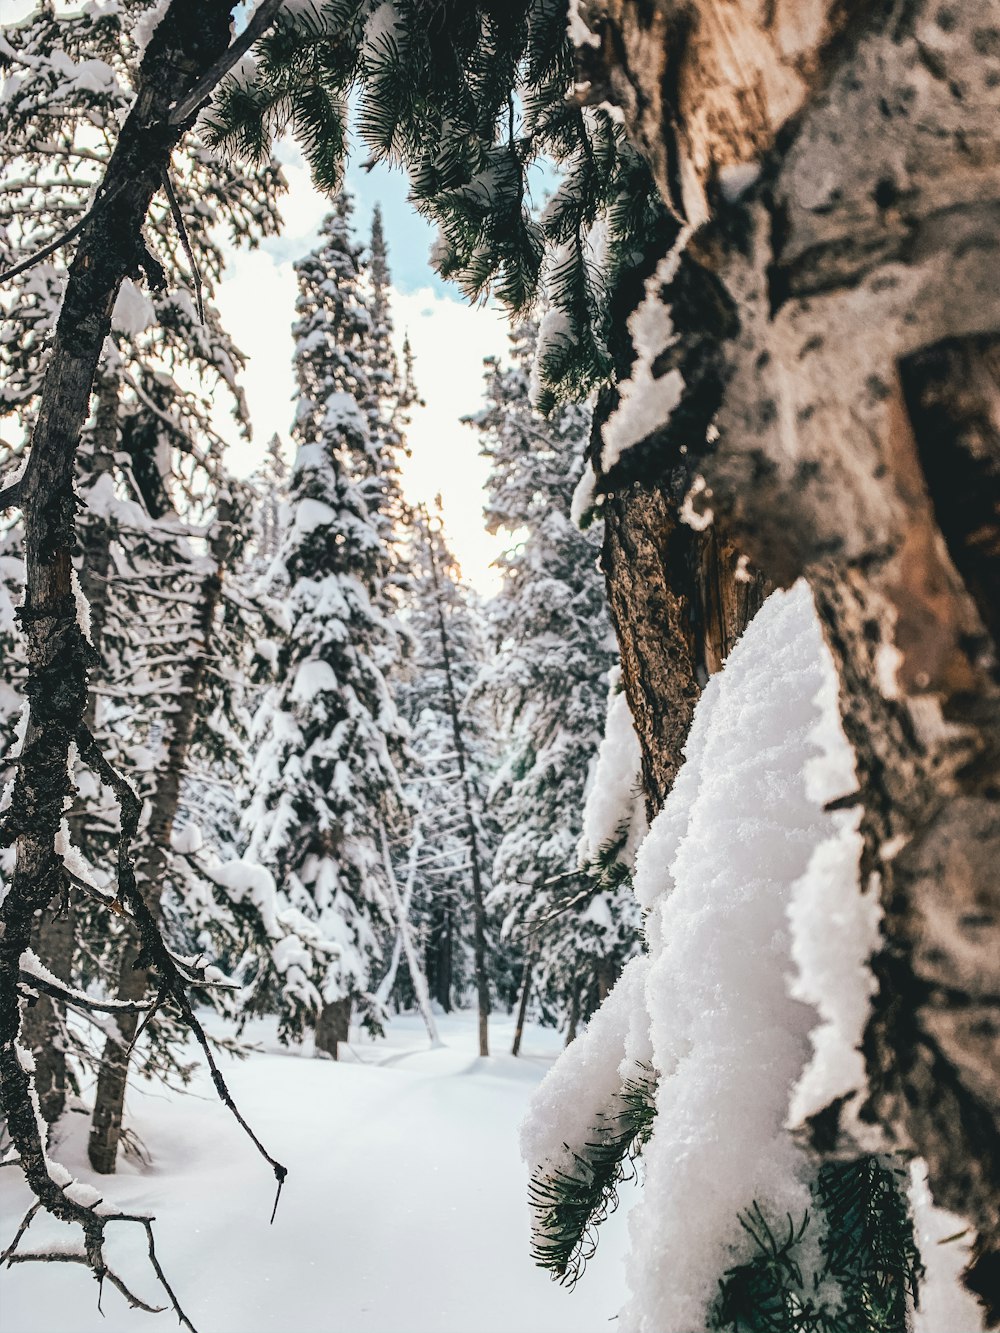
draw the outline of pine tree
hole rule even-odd
[[[289,473],[279,435],[275,432],[267,444],[264,462],[252,480],[258,497],[254,510],[255,538],[255,555],[263,569],[278,552],[282,535],[281,506]]]
[[[614,642],[597,561],[600,543],[594,531],[581,532],[571,520],[570,506],[588,435],[589,411],[584,407],[560,407],[546,419],[530,405],[528,390],[537,345],[537,327],[523,324],[511,336],[511,366],[488,362],[487,407],[475,418],[483,452],[491,462],[486,517],[489,530],[506,533],[512,543],[499,561],[504,586],[489,608],[496,653],[479,685],[502,729],[504,761],[490,789],[493,814],[502,830],[493,871],[492,903],[505,917],[505,930],[520,946],[525,962],[524,989],[532,982],[545,1007],[569,1020],[570,1031],[598,1005],[637,944],[638,924],[627,881],[596,883],[576,865],[586,790],[602,734],[609,673],[615,661]]]
[[[299,395],[292,435],[299,448],[291,477],[289,526],[272,568],[267,592],[284,607],[284,632],[277,654],[275,681],[255,721],[254,794],[247,821],[250,853],[273,871],[283,900],[319,927],[327,949],[308,969],[294,964],[285,970],[280,1000],[283,1032],[295,1036],[315,1027],[317,1047],[335,1056],[353,1007],[377,1030],[383,1017],[370,985],[379,935],[390,923],[380,831],[400,819],[401,793],[396,763],[403,732],[384,677],[399,653],[398,629],[380,605],[380,590],[390,564],[379,512],[369,507],[370,479],[379,477],[380,455],[364,407],[375,398],[370,372],[371,322],[361,283],[361,253],[350,234],[351,200],[343,193],[322,226],[319,248],[299,262],[295,366]]]

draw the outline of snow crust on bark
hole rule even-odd
[[[913,1333],[941,1333],[945,1330],[953,1330],[957,1333],[980,1333],[984,1326],[982,1306],[961,1283],[961,1275],[971,1256],[973,1233],[964,1220],[955,1214],[934,1205],[928,1183],[926,1162],[918,1158],[911,1162],[909,1200],[913,1214],[915,1235],[926,1272],[921,1287],[920,1306],[913,1314]]]
[[[805,581],[772,595],[700,698],[676,784],[636,857],[635,893],[645,915],[648,956],[631,963],[606,1003],[542,1084],[521,1137],[526,1159],[558,1165],[573,1145],[584,1144],[635,1060],[652,1066],[658,1075],[656,1120],[645,1153],[645,1190],[630,1219],[632,1248],[627,1271],[633,1295],[621,1315],[622,1327],[639,1333],[685,1333],[705,1327],[721,1273],[751,1257],[752,1245],[737,1219],[756,1202],[772,1218],[800,1217],[809,1209],[812,1166],[790,1131],[790,1122],[863,1084],[864,1069],[857,1051],[873,984],[866,962],[877,940],[878,908],[858,887],[858,812],[824,807],[855,789],[853,758],[839,723],[837,677]],[[632,757],[627,730],[611,723],[595,789],[608,800],[608,757]],[[593,837],[601,832],[593,811],[588,826]]]

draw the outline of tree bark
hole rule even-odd
[[[1000,252],[1000,32],[993,0],[912,0],[874,5],[828,0],[804,6],[723,0],[595,0],[582,6],[601,42],[582,53],[595,98],[617,100],[664,197],[693,231],[675,276],[662,291],[679,333],[655,373],[684,366],[685,396],[655,442],[627,457],[611,488],[608,568],[623,630],[626,686],[642,740],[650,805],[658,804],[678,762],[666,713],[691,682],[680,641],[681,673],[669,683],[642,665],[652,655],[639,631],[667,624],[668,653],[677,652],[676,607],[628,587],[630,560],[662,561],[670,536],[655,502],[624,508],[623,492],[670,490],[676,475],[700,484],[710,504],[719,550],[740,549],[777,586],[808,577],[840,673],[843,722],[857,755],[868,883],[879,890],[885,913],[884,948],[875,965],[880,985],[865,1042],[869,1081],[865,1115],[880,1124],[887,1144],[915,1150],[927,1160],[935,1200],[969,1218],[980,1234],[968,1283],[1000,1321],[1000,907],[995,868],[1000,851],[1000,698],[997,669],[1000,290],[995,281]]]
[[[534,951],[530,949],[525,958],[515,1030],[511,1052],[512,1056],[518,1057],[520,1049],[531,987],[534,958]]]
[[[351,1001],[349,997],[341,1000],[326,1004],[322,1008],[315,1030],[315,1044],[316,1050],[325,1054],[334,1060],[338,1060],[338,1045],[348,1041],[351,1009]]]
[[[21,1039],[35,1061],[35,1087],[43,1120],[52,1127],[64,1112],[68,1087],[67,1032],[64,1006],[43,993],[23,1014]],[[110,534],[105,520],[92,515],[83,533],[80,584],[90,610],[90,643],[99,658],[107,609],[107,577],[110,566]],[[35,950],[42,963],[59,979],[70,982],[76,936],[73,913],[75,892],[68,888],[62,898],[49,904],[38,925]],[[92,439],[93,456],[86,480],[92,482],[112,468],[118,433],[118,376],[106,371],[98,375]],[[69,820],[74,844],[82,848],[86,810]],[[83,724],[93,732],[97,696],[91,691],[88,695]]]
[[[222,593],[223,579],[229,548],[230,509],[224,500],[220,502],[212,545],[214,568],[204,581],[195,629],[196,648],[181,674],[169,742],[152,802],[149,819],[136,859],[136,875],[152,913],[161,921],[161,900],[167,881],[171,838],[207,672],[213,659],[215,622]],[[90,1164],[98,1173],[109,1174],[115,1170],[121,1131],[128,1072],[128,1055],[138,1027],[138,1014],[129,1012],[117,1016],[118,1036],[107,1037],[98,1077],[88,1149]],[[154,977],[143,964],[138,938],[129,935],[120,958],[117,999],[135,1001],[145,998]]]

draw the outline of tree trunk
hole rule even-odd
[[[348,1042],[351,1010],[351,1001],[348,997],[323,1006],[315,1030],[315,1048],[336,1061],[338,1057],[338,1044]]]
[[[533,951],[529,950],[525,958],[515,1030],[512,1046],[511,1053],[515,1057],[519,1055],[531,986],[534,957]]]
[[[43,1120],[51,1127],[64,1113],[68,1084],[67,1031],[64,1006],[48,996],[40,995],[34,1004],[26,1008],[22,1022],[22,1043],[32,1054],[35,1064],[35,1087]],[[92,514],[82,533],[81,588],[90,608],[90,642],[99,658],[106,618],[110,561],[110,535],[106,521]],[[63,981],[70,982],[76,936],[73,920],[74,889],[67,889],[62,898],[49,904],[38,925],[35,952],[45,967]],[[92,456],[85,480],[91,484],[112,468],[118,433],[118,376],[106,370],[98,375],[93,429],[91,437]],[[69,820],[74,845],[84,847],[83,832],[88,811],[84,809]],[[97,696],[91,691],[88,695],[83,724],[93,732]]]
[[[380,828],[380,839],[389,891],[390,903],[397,920],[397,932],[389,971],[379,990],[379,997],[385,1002],[394,983],[401,950],[405,953],[416,1000],[432,1047],[440,1046],[441,1042],[430,1003],[427,979],[421,967],[416,948],[413,942],[409,918],[416,875],[417,859],[423,842],[418,825],[412,829],[408,876],[404,892],[401,896],[391,859],[387,835],[383,824]]]
[[[0,911],[0,1105],[29,1183],[41,1203],[61,1219],[79,1221],[89,1235],[98,1235],[89,1213],[69,1199],[49,1174],[30,1097],[31,1078],[18,1059],[20,1012],[17,989],[20,955],[30,945],[38,916],[65,888],[68,879],[57,841],[65,809],[73,796],[70,750],[79,740],[87,702],[87,671],[93,656],[79,625],[72,575],[74,540],[74,462],[98,361],[122,279],[143,268],[155,278],[160,274],[142,239],[142,225],[185,124],[169,125],[178,94],[193,87],[229,47],[230,6],[213,0],[173,0],[152,37],[140,67],[137,98],[123,126],[90,214],[81,227],[47,367],[27,465],[21,480],[0,497],[0,505],[21,504],[25,520],[26,591],[21,618],[25,636],[30,710],[11,803],[1,826],[4,843],[16,840],[16,869]],[[88,1249],[88,1261],[100,1273],[100,1247]]]
[[[583,2],[601,43],[580,53],[596,97],[617,101],[663,195],[692,229],[684,255],[657,295],[672,308],[677,337],[654,364],[657,375],[683,367],[686,394],[649,446],[630,451],[612,478],[606,558],[651,807],[660,803],[679,761],[669,710],[695,691],[684,668],[683,612],[630,585],[630,562],[662,563],[670,587],[676,566],[664,557],[673,531],[654,497],[700,492],[719,551],[742,550],[776,586],[808,577],[840,675],[844,727],[856,750],[866,846],[865,880],[882,894],[885,947],[875,966],[880,984],[865,1042],[869,1081],[865,1114],[881,1125],[887,1145],[913,1149],[927,1160],[935,1201],[968,1217],[980,1233],[968,1284],[1000,1320],[1000,899],[995,870],[1000,851],[1000,697],[997,650],[1000,471],[1000,292],[994,279],[1000,257],[1000,41],[995,0],[919,0],[874,5],[828,0],[800,8],[736,0]],[[658,617],[682,669],[669,679],[646,664]]]
[[[172,716],[170,739],[151,805],[150,816],[136,860],[136,874],[151,912],[161,921],[161,900],[166,884],[170,852],[170,839],[179,803],[206,674],[213,657],[215,620],[221,596],[229,542],[230,511],[227,503],[220,500],[212,550],[215,566],[204,582],[195,630],[195,648],[179,682],[177,711]],[[118,1036],[107,1037],[98,1077],[88,1151],[92,1169],[104,1175],[115,1172],[127,1082],[129,1049],[137,1031],[138,1015],[127,1012],[117,1017]],[[128,936],[120,959],[117,998],[134,1002],[145,998],[153,977],[140,962],[139,939]]]

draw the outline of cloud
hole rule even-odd
[[[403,468],[404,489],[411,499],[430,503],[440,493],[449,540],[467,578],[484,594],[497,589],[497,574],[489,567],[500,551],[500,542],[483,530],[482,510],[487,464],[479,457],[477,434],[460,419],[478,410],[483,400],[483,357],[502,354],[506,346],[506,319],[499,309],[473,306],[442,296],[429,287],[408,293],[392,292],[392,304],[398,344],[408,331],[414,354],[417,385],[427,406],[414,409],[408,437],[412,454]],[[291,260],[261,250],[234,252],[217,297],[223,320],[250,361],[243,379],[254,429],[252,445],[237,440],[229,415],[221,409],[216,426],[232,444],[228,461],[238,475],[249,475],[260,463],[267,440],[276,432],[287,441],[295,388],[291,362],[296,282]]]

